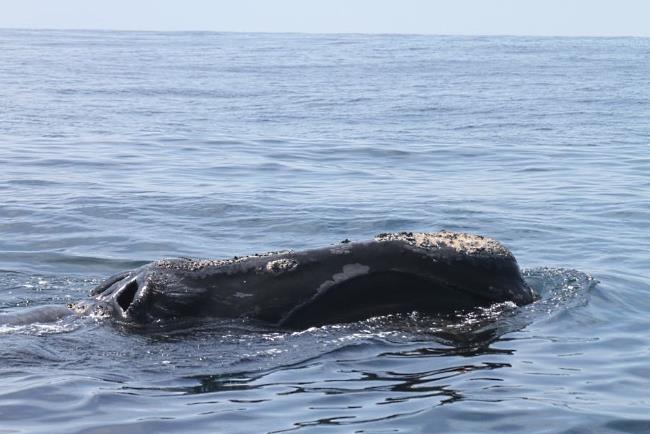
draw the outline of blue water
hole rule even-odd
[[[211,321],[184,330],[137,334],[95,318],[67,318],[56,323],[0,327],[0,432],[68,432],[468,432],[519,433],[650,432],[650,39],[159,33],[1,30],[0,37],[0,310],[4,313],[84,299],[89,289],[111,274],[158,258],[175,256],[220,257],[282,249],[315,247],[395,230],[458,230],[498,238],[514,252],[529,281],[542,295],[542,300],[524,308],[500,306],[446,320],[413,315],[376,318],[353,324],[326,326],[297,333],[261,328],[242,321]]]

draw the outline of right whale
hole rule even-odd
[[[138,325],[179,320],[192,317],[251,318],[282,327],[298,329],[327,324],[356,321],[375,316],[416,311],[427,314],[443,314],[509,301],[521,306],[532,302],[538,297],[524,280],[513,254],[498,241],[478,235],[442,231],[434,233],[401,232],[380,234],[370,241],[350,242],[311,250],[278,252],[220,260],[173,259],[160,260],[111,277],[94,289],[91,294],[97,301],[83,311],[99,310],[122,322]],[[72,306],[78,313],[83,309]]]

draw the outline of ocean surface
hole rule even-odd
[[[441,319],[413,313],[295,332],[268,328],[242,320],[211,320],[186,328],[136,333],[99,318],[70,317],[54,322],[0,327],[0,433],[143,433],[158,432],[553,433],[650,432],[650,39],[397,36],[0,30],[0,313],[27,312],[31,307],[84,300],[91,288],[110,275],[160,258],[184,256],[220,258],[271,250],[318,247],[392,231],[464,231],[495,237],[511,249],[541,300],[523,308],[502,305]]]

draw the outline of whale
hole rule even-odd
[[[357,242],[344,241],[335,245],[299,251],[288,250],[222,259],[197,259],[187,258],[163,259],[111,276],[91,291],[92,301],[69,305],[70,309],[80,314],[96,313],[113,318],[116,322],[137,326],[162,323],[170,324],[190,318],[244,318],[283,328],[300,329],[329,324],[353,322],[383,315],[403,313],[446,314],[504,302],[525,305],[536,300],[537,296],[524,280],[513,253],[498,241],[484,236],[465,233],[441,231],[437,232],[406,232],[382,233],[369,240]]]

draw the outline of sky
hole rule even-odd
[[[650,36],[650,0],[362,0],[0,0],[0,28],[95,29],[128,30],[182,30],[260,32],[353,33],[392,33],[488,35],[597,36]]]

